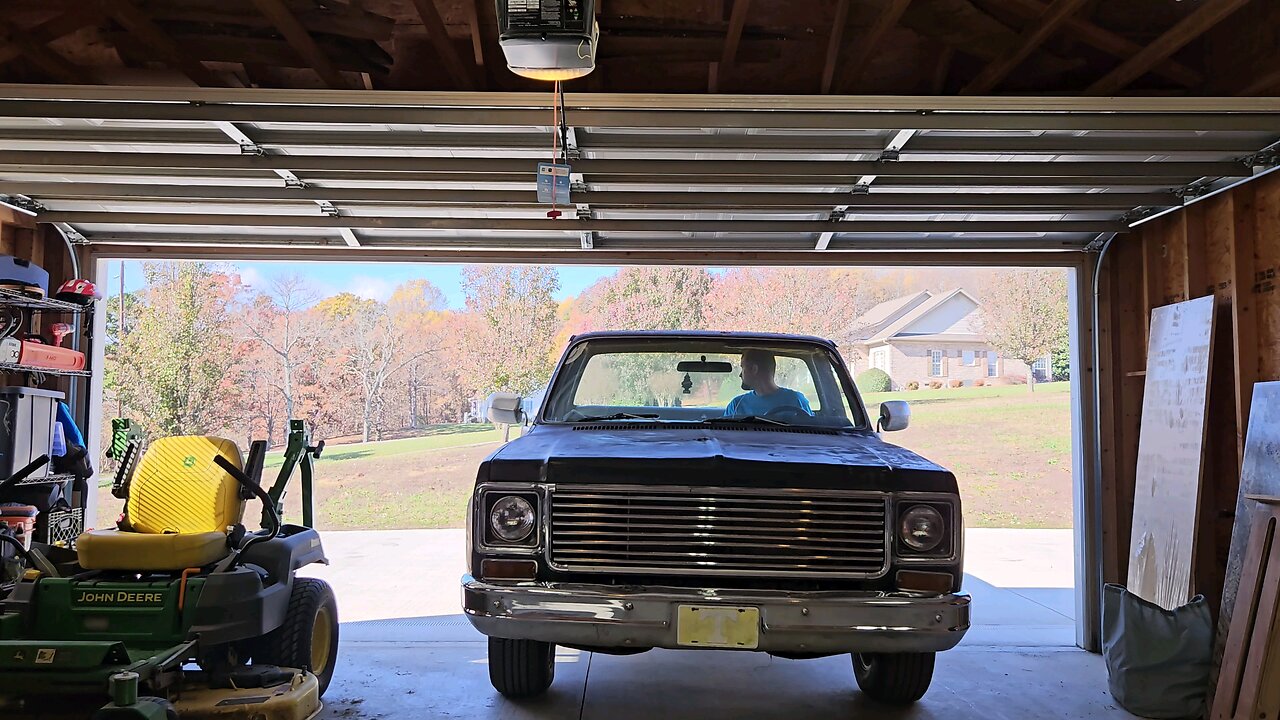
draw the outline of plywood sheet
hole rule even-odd
[[[1128,573],[1128,590],[1169,610],[1182,606],[1189,600],[1204,449],[1209,372],[1211,363],[1215,300],[1208,296],[1152,310],[1136,475],[1134,509]]]

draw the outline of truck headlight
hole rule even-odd
[[[511,495],[500,498],[492,504],[489,514],[489,526],[495,537],[505,542],[517,543],[524,540],[530,536],[536,524],[536,517],[532,504],[524,498],[516,495]]]
[[[934,507],[927,505],[915,505],[906,510],[900,517],[899,531],[901,539],[907,547],[918,552],[928,552],[938,547],[945,538],[946,530],[943,517]]]

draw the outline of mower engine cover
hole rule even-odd
[[[499,40],[510,70],[518,75],[538,80],[559,81],[585,76],[594,69],[599,33],[594,14],[595,0],[544,0],[535,3],[524,0],[497,0]]]
[[[47,271],[28,260],[8,255],[0,255],[0,287],[4,287],[40,297],[46,296],[48,291],[49,276]]]
[[[84,279],[73,279],[65,282],[59,287],[55,295],[56,299],[81,305],[87,305],[101,296],[94,283]]]

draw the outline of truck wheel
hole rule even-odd
[[[870,697],[881,702],[896,704],[908,704],[919,700],[926,692],[931,682],[935,663],[936,653],[854,653],[853,658],[854,675],[859,688]]]
[[[491,683],[498,692],[509,698],[526,698],[540,695],[548,689],[554,679],[554,644],[539,641],[506,639],[489,637],[488,642],[489,671]]]
[[[339,634],[338,617],[335,598],[331,587],[322,580],[310,578],[295,578],[283,625],[262,638],[260,650],[254,654],[254,663],[304,669],[317,676],[320,696],[324,694],[332,679],[337,656]]]

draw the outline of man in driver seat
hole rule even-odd
[[[765,350],[751,349],[743,352],[741,358],[741,386],[746,392],[734,398],[726,407],[724,413],[725,417],[767,416],[770,412],[783,408],[794,408],[812,417],[813,413],[807,400],[802,393],[778,385],[775,380],[776,360],[773,354]]]

